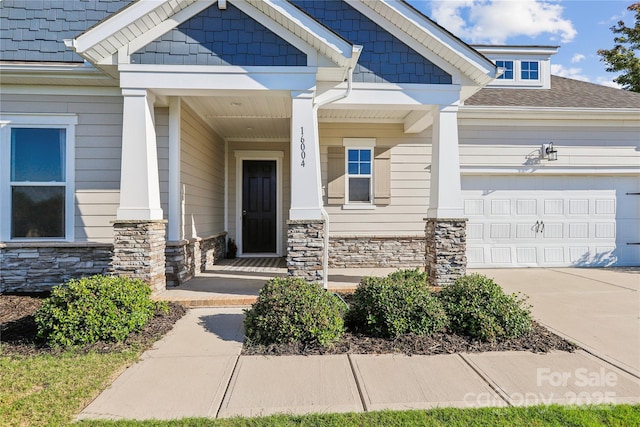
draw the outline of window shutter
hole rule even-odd
[[[328,205],[333,205],[337,204],[341,205],[345,203],[345,151],[344,147],[328,147],[328,180],[327,201]]]
[[[391,177],[390,168],[391,148],[385,147],[375,147],[374,152],[375,157],[374,166],[374,203],[377,205],[389,205],[391,201],[391,196],[390,185]]]

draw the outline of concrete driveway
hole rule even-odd
[[[532,312],[537,320],[560,335],[564,336],[594,354],[639,377],[640,377],[640,268],[548,268],[542,269],[532,268],[530,269],[492,269],[472,270],[492,278],[508,292],[521,292],[529,296],[529,303],[533,305]]]

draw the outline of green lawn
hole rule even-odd
[[[75,415],[106,387],[119,372],[139,357],[140,351],[129,351],[104,354],[82,354],[70,352],[59,355],[13,356],[0,356],[0,426],[30,426],[63,425],[71,423]],[[446,408],[423,411],[389,411],[354,414],[334,414],[299,416],[279,416],[245,419],[239,418],[224,420],[200,419],[188,419],[164,422],[155,421],[143,422],[123,421],[117,422],[101,421],[81,422],[80,426],[289,426],[400,426],[411,425],[440,426],[505,426],[524,425],[528,427],[543,426],[623,426],[640,425],[640,405],[620,405],[593,407],[562,407],[558,406],[519,408],[454,409]]]
[[[130,351],[105,354],[91,353],[87,354],[67,353],[59,355],[13,356],[0,355],[0,426],[28,426],[65,425],[72,421],[75,415],[104,389],[124,367],[136,360],[140,353]]]
[[[216,420],[208,419],[187,419],[163,422],[159,421],[136,422],[130,421],[108,422],[101,421],[83,422],[79,426],[113,427],[134,426],[220,426],[224,427],[249,426],[255,427],[262,426],[334,426],[338,427],[375,426],[385,427],[402,426],[440,426],[444,427],[469,426],[485,427],[490,426],[524,426],[528,427],[547,426],[565,427],[570,426],[640,426],[640,406],[620,405],[618,406],[588,407],[563,407],[559,406],[497,409],[492,408],[476,409],[463,409],[445,408],[422,411],[389,411],[354,414],[330,414],[299,416],[290,416],[286,415],[257,418],[240,418]]]

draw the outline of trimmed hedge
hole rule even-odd
[[[50,297],[45,300],[34,316],[38,330],[37,336],[52,346],[62,346],[85,345],[101,341],[124,341],[131,332],[141,330],[152,317],[157,308],[168,310],[167,303],[156,303],[150,299],[151,291],[150,287],[142,281],[129,279],[124,277],[96,275],[79,279],[72,279],[65,285],[55,287]]]
[[[344,303],[336,296],[328,292],[320,286],[295,277],[273,278],[261,289],[258,299],[249,310],[245,310],[246,316],[244,322],[246,338],[249,344],[267,345],[272,344],[286,344],[298,342],[305,344],[318,344],[322,346],[326,346],[339,339],[344,331],[343,316],[346,310]]]
[[[457,279],[454,284],[444,287],[438,294],[449,317],[451,329],[455,332],[477,338],[483,341],[494,341],[501,338],[517,337],[532,330],[532,323],[529,305],[525,303],[526,297],[505,294],[501,287],[491,279],[479,274],[473,274]]]
[[[407,333],[412,333],[420,335],[427,335],[444,330],[448,324],[448,320],[441,303],[426,284],[426,274],[415,270],[399,270],[384,278],[370,277],[363,278],[354,293],[351,308],[347,316],[347,326],[353,331],[373,336],[386,338],[398,336]]]

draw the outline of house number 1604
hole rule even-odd
[[[304,135],[304,129],[305,128],[301,127],[300,150],[301,148],[301,166],[305,168],[305,159],[306,155],[305,148],[306,150]]]

